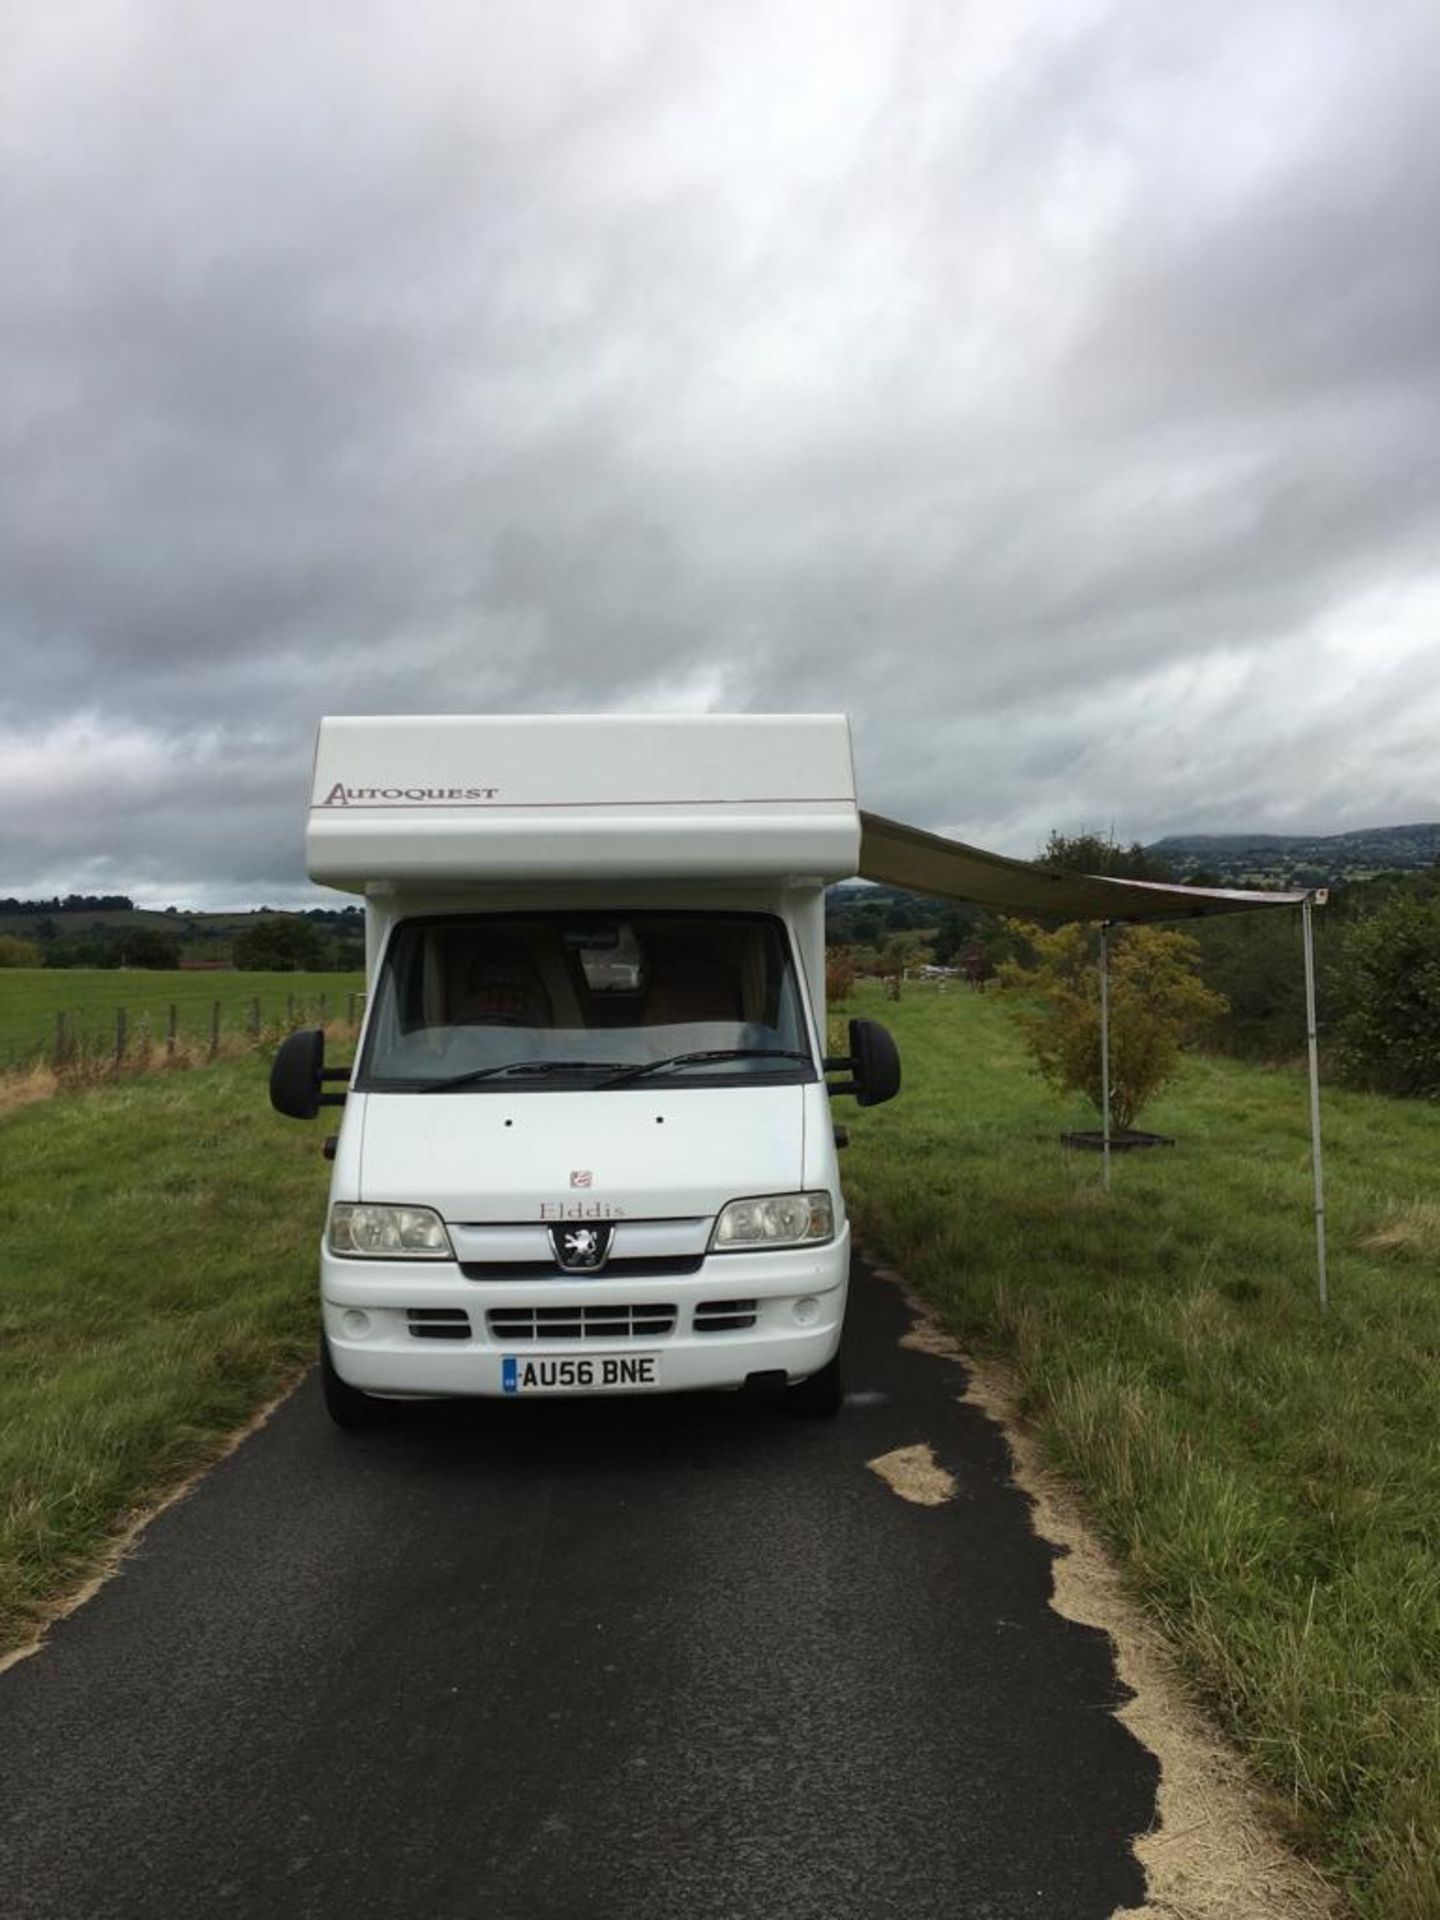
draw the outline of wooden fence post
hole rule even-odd
[[[173,1060],[176,1050],[178,1034],[178,1006],[174,1003],[170,1003],[168,1011],[166,1046],[167,1058]]]
[[[126,1055],[128,1022],[127,1010],[120,1006],[116,1011],[114,1060],[117,1066],[122,1063]]]
[[[319,997],[319,1023],[323,1028],[327,1023],[327,998],[326,994],[322,992]]]
[[[218,1053],[220,1045],[221,1021],[221,1003],[217,1000],[212,1003],[209,1058],[215,1058]]]
[[[261,1029],[260,997],[256,996],[251,999],[249,1007],[249,1028],[252,1038],[258,1040]]]

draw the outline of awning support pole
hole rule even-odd
[[[1101,1066],[1102,1094],[1102,1137],[1103,1189],[1108,1193],[1111,1186],[1111,1092],[1109,1046],[1108,922],[1101,922],[1099,932],[1100,946]]]
[[[1317,1247],[1319,1301],[1322,1312],[1328,1307],[1326,1237],[1319,1096],[1318,1046],[1312,920],[1312,899],[1308,894],[1302,905],[1312,1147],[1312,1159]]]

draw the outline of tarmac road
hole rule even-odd
[[[964,1380],[954,1364],[898,1345],[909,1318],[897,1291],[858,1270],[847,1360],[853,1397],[837,1421],[809,1423],[731,1397],[418,1410],[393,1429],[353,1436],[329,1428],[314,1379],[148,1532],[123,1572],[0,1681],[0,1910],[11,1920],[473,1920],[1100,1920],[1144,1897],[1129,1842],[1153,1820],[1157,1764],[1113,1716],[1119,1695],[1108,1640],[1049,1608],[1050,1549],[1035,1537],[996,1427],[957,1397]],[[953,1499],[928,1508],[902,1500],[866,1461],[924,1441],[956,1481]]]

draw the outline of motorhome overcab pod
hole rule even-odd
[[[324,1386],[332,1417],[349,1426],[374,1416],[377,1397],[541,1395],[783,1386],[801,1411],[835,1411],[850,1247],[827,1095],[841,1089],[872,1105],[898,1090],[898,1062],[883,1028],[853,1021],[849,1059],[825,1062],[824,885],[856,871],[860,833],[848,725],[844,716],[326,718],[320,727],[306,849],[312,879],[365,896],[368,1004],[353,1071],[324,1069],[322,1032],[294,1033],[276,1056],[270,1092],[278,1110],[301,1118],[343,1104],[321,1260]],[[826,1066],[852,1074],[844,1089],[826,1087]]]

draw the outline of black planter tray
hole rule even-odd
[[[1174,1137],[1156,1133],[1133,1129],[1111,1133],[1110,1151],[1123,1152],[1159,1146],[1172,1147],[1176,1144]],[[1104,1140],[1102,1130],[1084,1130],[1061,1133],[1061,1142],[1068,1147],[1094,1151],[1104,1151]]]

